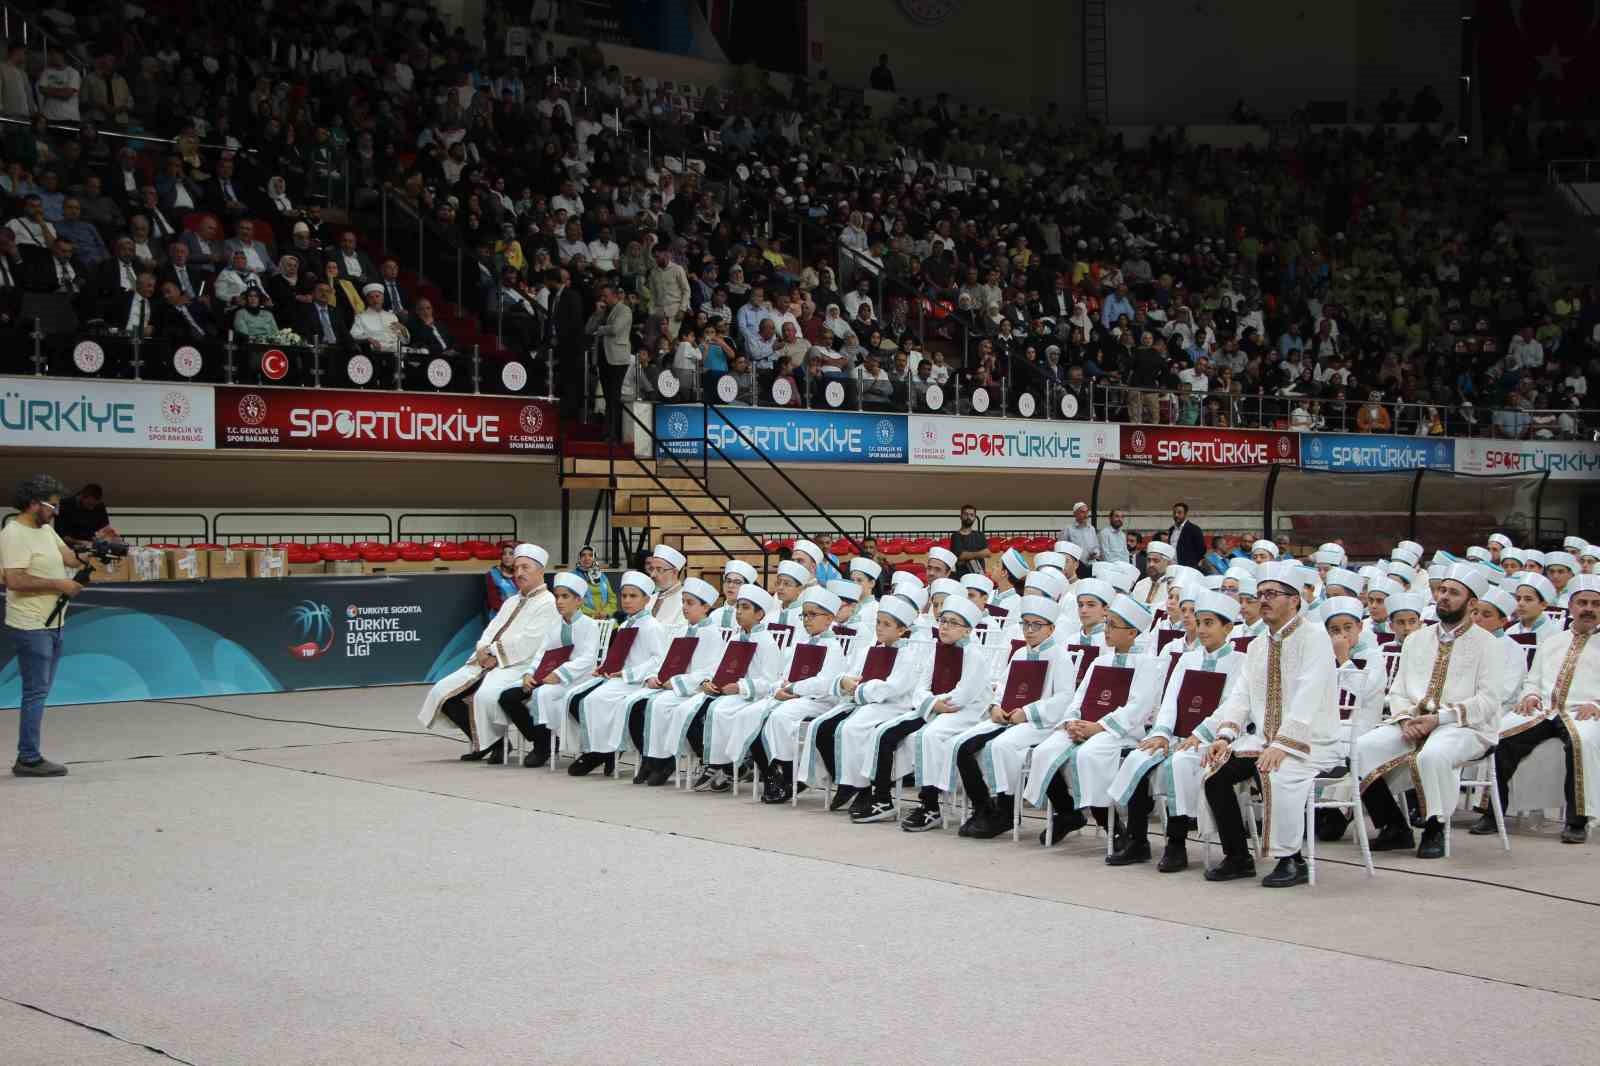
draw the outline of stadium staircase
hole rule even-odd
[[[597,492],[584,543],[593,543],[594,532],[604,516],[610,560],[627,566],[652,545],[668,544],[685,554],[689,574],[719,583],[724,562],[731,558],[748,562],[767,580],[775,570],[781,542],[749,530],[745,515],[734,510],[732,496],[715,492],[711,484],[711,462],[719,461],[745,484],[770,513],[792,529],[794,537],[808,536],[805,530],[744,467],[768,467],[809,505],[808,524],[815,529],[817,514],[859,553],[860,545],[714,404],[704,404],[705,424],[720,422],[732,428],[755,458],[740,463],[729,460],[721,447],[707,437],[696,443],[701,459],[698,466],[662,446],[651,428],[628,407],[623,410],[624,423],[631,423],[635,441],[649,441],[651,458],[638,455],[636,445],[616,445],[584,439],[582,432],[563,433],[558,474],[565,510],[572,491]]]

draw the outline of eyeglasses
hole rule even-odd
[[[940,618],[939,623],[941,627],[968,629],[972,628],[963,620],[956,617],[947,615]]]
[[[1021,628],[1026,632],[1037,632],[1042,630],[1051,626],[1051,623],[1043,621],[1025,620],[1021,624]]]
[[[1289,592],[1272,589],[1262,589],[1257,592],[1256,596],[1257,600],[1268,601],[1279,598],[1284,598],[1296,596],[1298,594]]]

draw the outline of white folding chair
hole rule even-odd
[[[1458,790],[1468,793],[1469,807],[1474,790],[1487,789],[1492,807],[1503,849],[1509,851],[1510,847],[1505,815],[1500,796],[1495,755],[1498,746],[1492,744],[1488,750],[1477,758],[1462,764],[1458,771]],[[1445,858],[1450,857],[1453,816],[1453,812],[1445,816]],[[1471,777],[1465,776],[1467,767],[1476,767],[1480,772]]]

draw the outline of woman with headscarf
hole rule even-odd
[[[831,303],[826,306],[823,325],[825,332],[842,340],[853,334],[852,326],[842,317],[838,303]]]
[[[292,310],[297,302],[309,304],[316,284],[315,278],[301,271],[299,258],[294,255],[283,255],[279,260],[277,273],[267,279],[267,290],[273,305],[291,316],[298,313]]]
[[[279,327],[272,313],[262,306],[260,290],[254,288],[246,289],[242,297],[243,304],[234,314],[231,326],[233,332],[251,342],[266,342],[277,334]]]
[[[604,572],[599,568],[594,550],[591,545],[583,545],[578,555],[576,571],[588,585],[581,609],[582,613],[597,620],[611,619],[618,611],[618,600]]]
[[[282,176],[275,175],[269,179],[267,190],[268,199],[278,217],[287,220],[298,220],[304,217],[304,212],[295,207],[288,193],[287,180]]]

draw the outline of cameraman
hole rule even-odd
[[[68,577],[69,568],[81,565],[76,555],[57,534],[52,524],[65,488],[52,476],[38,475],[21,484],[15,496],[15,507],[20,513],[0,530],[0,568],[4,568],[6,592],[6,630],[16,648],[21,684],[21,708],[17,759],[12,774],[22,777],[50,777],[67,775],[67,767],[42,758],[39,747],[44,706],[61,654],[65,610],[47,627],[60,596],[74,597],[83,587]]]

